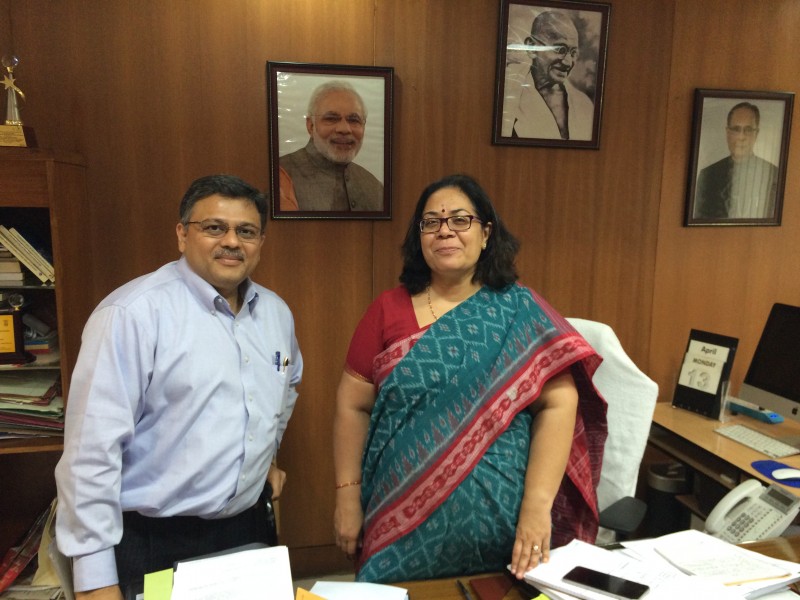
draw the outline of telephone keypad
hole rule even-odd
[[[753,527],[760,524],[759,522],[770,516],[775,516],[774,511],[771,511],[767,505],[756,504],[748,508],[748,512],[743,512],[737,516],[734,520],[726,529],[726,533],[730,535],[734,539],[742,539],[742,536]]]

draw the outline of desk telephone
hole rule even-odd
[[[791,523],[800,510],[800,498],[777,486],[764,487],[758,480],[751,479],[742,483],[727,494],[710,513],[705,524],[706,532],[732,543],[738,543],[763,539],[779,536]]]

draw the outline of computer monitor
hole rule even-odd
[[[800,421],[800,307],[777,303],[772,308],[765,325],[748,370],[738,395],[741,399],[777,413],[784,417]]]

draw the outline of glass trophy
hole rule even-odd
[[[14,76],[14,70],[19,64],[18,56],[2,56],[2,64],[6,72],[3,77],[3,83],[6,94],[6,118],[4,124],[0,126],[0,146],[15,146],[20,147],[35,146],[35,137],[31,128],[24,126],[20,114],[19,99],[25,100],[24,92],[17,86]]]

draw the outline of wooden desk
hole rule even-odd
[[[394,584],[408,590],[410,600],[466,600],[456,582],[460,579],[469,590],[475,600],[481,600],[469,585],[469,580],[489,576],[485,575],[474,575],[457,578],[452,578],[402,583]],[[504,596],[503,600],[530,600],[530,595],[525,594],[515,586]]]
[[[656,404],[649,440],[650,444],[695,470],[731,489],[745,479],[757,478],[766,483],[776,483],[763,476],[751,467],[751,462],[770,458],[763,454],[714,432],[715,428],[725,425],[740,423],[771,436],[788,441],[800,438],[800,423],[789,421],[779,424],[767,424],[745,416],[731,416],[723,423],[680,408],[676,408],[667,402]],[[800,454],[779,460],[789,466],[800,468]],[[800,497],[800,488],[781,486],[786,490]]]
[[[467,586],[469,579],[482,578],[481,574],[457,578],[401,583],[394,584],[408,590],[410,600],[465,600],[456,583],[459,578]],[[794,536],[787,538],[778,538],[741,544],[745,548],[775,558],[796,562],[800,562],[800,536]],[[505,596],[503,600],[530,600],[530,597],[518,589],[514,588]],[[474,600],[480,599],[473,593]]]

